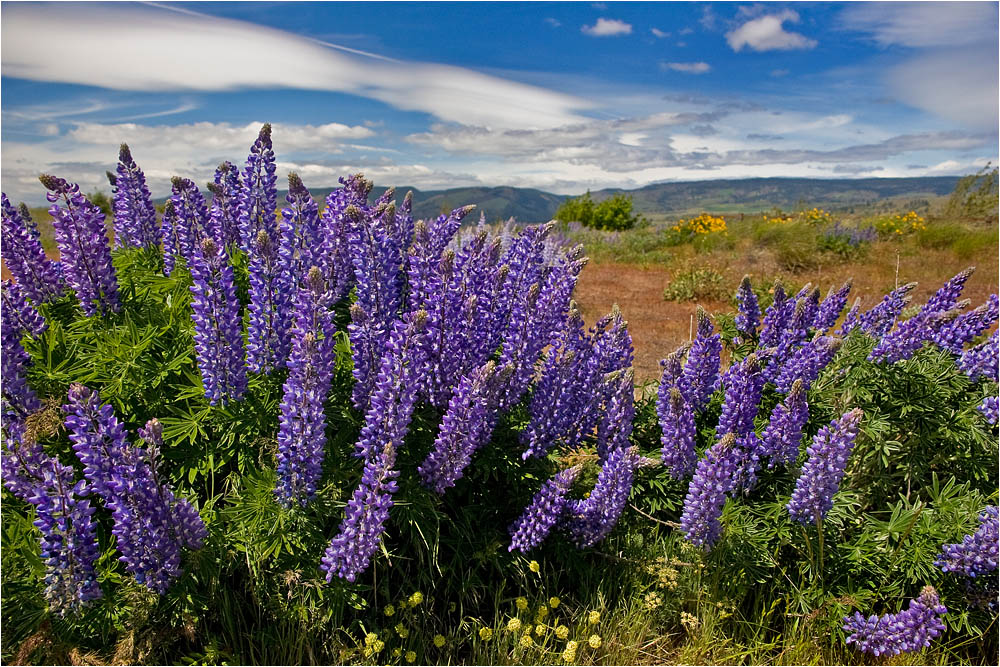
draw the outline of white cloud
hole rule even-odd
[[[656,37],[661,39],[670,37],[670,33],[661,30],[653,26],[650,30],[652,34]]]
[[[913,59],[889,70],[886,77],[892,94],[901,102],[973,128],[996,131],[998,122],[998,100],[1000,93],[998,86],[998,60],[994,57],[987,57],[980,49],[935,52]]]
[[[551,17],[544,18],[544,22],[553,27],[556,28],[560,27],[563,24],[558,20]]]
[[[845,7],[841,16],[841,23],[848,29],[871,33],[876,42],[883,46],[900,45],[911,47],[945,47],[997,40],[997,8],[995,3],[985,2],[861,2],[851,3]]]
[[[65,3],[56,11],[44,4],[15,3],[3,8],[2,39],[2,74],[37,81],[63,82],[121,90],[144,91],[187,90],[216,91],[261,88],[292,88],[343,92],[376,99],[400,109],[426,112],[444,120],[481,123],[489,126],[533,128],[552,127],[579,120],[576,111],[592,106],[580,98],[458,67],[397,60],[313,40],[265,26],[204,15],[188,10],[133,4]],[[113,38],[109,37],[109,26],[113,26]]]
[[[662,69],[692,74],[703,74],[711,71],[711,66],[704,62],[664,62],[660,64]]]
[[[812,49],[817,45],[816,41],[801,34],[784,30],[783,23],[787,21],[795,23],[800,19],[795,11],[789,9],[777,14],[765,16],[751,20],[726,34],[727,41],[732,49],[738,52],[745,46],[755,51]]]
[[[581,27],[581,32],[590,36],[599,37],[615,36],[631,34],[632,30],[631,24],[615,19],[598,18],[595,24],[592,26],[585,25]]]

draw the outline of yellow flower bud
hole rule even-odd
[[[384,609],[384,614],[388,617],[392,617],[395,613],[395,608],[392,604],[388,604]]]
[[[529,605],[527,600],[523,597],[516,598],[516,607],[522,611],[527,609]]]
[[[412,594],[409,599],[410,606],[416,606],[422,603],[423,599],[423,594],[418,591]]]
[[[559,625],[555,630],[556,636],[560,639],[567,639],[569,632],[569,628],[564,625]]]
[[[484,641],[489,641],[493,636],[493,630],[488,627],[483,627],[478,632],[480,639]]]
[[[592,625],[596,625],[600,620],[601,615],[599,611],[593,610],[588,613],[588,623]]]
[[[411,651],[407,651],[404,657],[407,663],[413,663],[416,659],[416,654],[414,651],[410,650]]]
[[[602,641],[599,635],[593,634],[588,639],[588,643],[590,647],[596,649],[601,647]]]
[[[446,638],[442,635],[438,634],[433,637],[433,643],[436,647],[440,648],[444,646],[446,642]]]
[[[519,643],[522,648],[527,648],[532,646],[534,642],[531,636],[526,634],[522,636]]]
[[[518,631],[521,627],[521,620],[517,618],[513,618],[508,621],[507,628],[508,631],[514,632]]]
[[[540,566],[538,562],[534,560],[532,560],[529,564],[529,568],[531,572],[536,573],[540,572]]]

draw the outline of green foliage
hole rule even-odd
[[[729,290],[722,275],[713,269],[708,268],[686,269],[677,273],[664,292],[664,298],[670,301],[722,300],[728,295]]]
[[[585,194],[580,197],[566,200],[559,208],[555,215],[555,219],[564,222],[578,222],[584,226],[600,230],[613,231],[620,231],[633,228],[640,220],[639,216],[633,213],[633,204],[631,196],[620,193],[595,204],[588,190]]]

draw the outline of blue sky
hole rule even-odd
[[[517,185],[570,194],[610,186],[632,188],[659,181],[768,176],[843,177],[959,174],[974,171],[998,155],[998,3],[119,3],[4,3],[2,11],[2,186],[12,198],[37,203],[44,198],[36,174],[46,170],[81,183],[85,190],[106,186],[103,173],[114,166],[118,143],[127,140],[158,196],[168,192],[170,176],[178,174],[206,181],[221,160],[242,161],[262,121],[272,121],[280,173],[297,170],[310,187],[333,186],[340,175],[363,170],[379,184],[439,188],[472,185]]]

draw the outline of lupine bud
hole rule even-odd
[[[839,335],[846,336],[850,331],[859,326],[860,320],[860,308],[861,300],[859,296],[855,301],[851,308],[848,312],[840,328],[837,332]]]
[[[679,387],[680,380],[683,372],[683,364],[685,356],[690,347],[689,342],[679,347],[665,359],[660,361],[661,371],[661,377],[658,389],[659,396],[659,400],[665,403],[670,389],[674,387]]]
[[[804,427],[809,417],[809,411],[806,394],[806,386],[802,379],[797,379],[792,384],[784,401],[774,407],[769,422],[762,435],[763,451],[771,459],[770,468],[777,464],[790,464],[795,462],[798,457]]]
[[[673,478],[680,480],[688,476],[694,469],[697,458],[695,450],[695,441],[696,429],[693,411],[678,388],[672,387],[669,393],[669,399],[664,403],[658,401],[657,408],[661,429],[662,461]]]
[[[983,378],[992,379],[995,383],[998,379],[998,357],[1000,357],[1000,341],[998,341],[998,332],[995,331],[988,340],[963,352],[958,361],[958,367],[973,381]]]
[[[731,432],[739,437],[753,430],[764,383],[764,379],[758,354],[751,354],[739,363],[730,375],[722,410],[716,430],[716,434],[719,439]]]
[[[294,173],[288,175],[289,189],[286,197],[289,207],[282,209],[281,234],[281,244],[280,253],[282,261],[296,282],[304,277],[309,268],[318,264],[313,258],[318,253],[320,244],[318,206],[303,184],[300,177]]]
[[[135,162],[127,145],[123,143],[120,148],[118,164],[112,185],[115,234],[117,246],[147,247],[152,248],[158,247],[161,241],[160,230],[156,220],[156,213],[143,171]],[[109,172],[109,181],[112,176]]]
[[[290,274],[279,256],[274,237],[262,230],[258,233],[250,255],[249,271],[250,295],[247,354],[247,364],[250,370],[257,373],[269,373],[275,369],[284,367],[287,359],[291,341],[288,333],[292,318],[292,303],[294,288]]]
[[[275,214],[277,203],[276,163],[271,138],[271,123],[264,123],[257,138],[251,147],[243,174],[240,212],[241,217],[239,224],[242,249],[248,254],[253,254],[260,232],[265,232],[269,238],[276,241],[279,237]]]
[[[813,325],[817,331],[825,331],[833,327],[840,315],[846,305],[850,291],[852,287],[852,280],[848,279],[836,292],[831,288],[827,295],[819,306]]]
[[[760,326],[760,310],[757,297],[752,289],[749,276],[745,274],[737,291],[737,297],[738,313],[735,320],[736,328],[743,334],[751,338],[756,336],[758,326]]]
[[[53,205],[49,210],[60,254],[64,277],[69,286],[74,289],[84,313],[89,316],[119,311],[118,286],[115,270],[112,264],[110,246],[104,225],[104,215],[101,210],[86,199],[77,185],[44,173],[39,179],[49,191],[46,196]]]
[[[778,345],[782,334],[787,328],[794,311],[795,302],[787,297],[780,282],[776,282],[773,289],[773,304],[767,308],[763,320],[759,343],[760,347],[772,347]]]
[[[73,468],[46,454],[39,443],[22,443],[8,435],[5,440],[2,456],[2,476],[4,485],[18,497],[34,506],[36,518],[33,523],[41,533],[41,556],[46,566],[45,595],[51,610],[60,616],[80,609],[101,596],[102,591],[96,580],[94,564],[99,555],[96,526],[91,516],[95,510],[89,499],[90,489],[85,481],[76,482]]]
[[[228,400],[240,401],[248,385],[244,357],[240,305],[236,296],[233,272],[224,249],[220,247],[210,238],[206,238],[191,257],[190,268],[192,279],[192,316],[195,326],[194,341],[206,396],[212,405]]]
[[[52,300],[63,294],[65,287],[59,266],[47,257],[40,243],[37,228],[29,217],[25,217],[17,210],[12,207],[6,195],[2,193],[2,234],[0,234],[0,246],[5,266],[30,299],[37,304]]]
[[[573,482],[579,474],[580,467],[576,466],[556,474],[553,478],[545,482],[540,491],[536,493],[531,503],[510,528],[511,540],[508,551],[518,550],[524,554],[542,543],[562,516],[568,502],[567,495]]]
[[[921,309],[920,314],[928,314],[949,311],[955,307],[962,293],[964,286],[975,270],[974,266],[965,269],[953,277],[938,289]]]
[[[980,335],[996,322],[1000,311],[1000,298],[995,294],[991,294],[987,302],[970,312],[959,316],[950,322],[945,324],[932,334],[932,339],[938,346],[955,354],[961,354],[965,344]]]
[[[732,454],[736,438],[734,434],[728,433],[718,442],[706,451],[704,457],[698,461],[695,472],[684,500],[683,509],[680,519],[680,525],[686,539],[696,546],[710,550],[721,534],[721,525],[719,521],[726,498],[732,489],[734,473],[736,469],[737,460]]]
[[[172,204],[177,217],[173,223],[176,235],[180,236],[181,240],[178,246],[186,259],[190,262],[191,255],[200,248],[202,241],[207,237],[213,236],[208,228],[209,220],[207,206],[204,198],[196,184],[188,179],[174,176],[171,180],[173,194],[169,200]]]
[[[422,349],[418,339],[425,331],[427,318],[426,311],[417,311],[394,323],[371,402],[357,447],[366,460],[362,479],[347,507],[345,518],[323,557],[321,567],[329,583],[335,575],[353,582],[357,575],[364,571],[377,551],[397,486],[395,479],[400,473],[394,469],[398,449],[402,444],[409,427],[415,397],[409,390],[414,368],[421,368],[420,359],[414,359],[413,351]]]
[[[883,297],[882,301],[871,309],[861,314],[858,320],[857,327],[874,338],[881,339],[892,327],[899,315],[910,301],[909,292],[915,288],[917,283],[911,282],[896,289]],[[845,329],[844,334],[849,330]]]
[[[988,575],[996,571],[998,566],[998,519],[998,506],[988,506],[979,517],[979,527],[973,534],[964,536],[961,543],[943,545],[942,550],[934,564],[944,572],[959,573],[971,578],[976,578],[982,575]]]
[[[682,393],[695,411],[701,411],[707,405],[712,394],[719,386],[720,357],[722,348],[721,335],[712,333],[712,322],[700,305],[697,310],[698,324],[698,334],[692,343],[679,384]]]
[[[278,481],[275,491],[279,499],[287,506],[295,504],[304,505],[312,498],[321,475],[326,446],[324,403],[329,392],[334,370],[334,327],[330,296],[319,267],[312,267],[306,277],[304,287],[298,290],[295,308],[295,323],[291,330],[292,346],[288,362],[289,374],[285,382],[283,398],[280,408],[277,465]]]
[[[326,197],[326,205],[320,218],[320,228],[321,248],[315,259],[328,283],[332,297],[335,302],[341,299],[355,279],[351,253],[348,240],[348,221],[346,217],[347,206],[364,206],[373,184],[359,173],[350,177],[338,179],[343,187],[334,190]]]
[[[830,424],[820,429],[808,449],[808,458],[797,481],[790,501],[787,506],[792,519],[803,524],[815,522],[824,517],[833,505],[833,496],[837,492],[846,467],[848,458],[854,446],[862,413],[859,408],[855,408]]]
[[[216,169],[213,182],[207,185],[214,196],[210,212],[210,220],[209,227],[212,231],[214,240],[219,246],[228,251],[232,246],[240,244],[240,222],[244,217],[242,208],[243,202],[242,196],[243,190],[239,169],[227,160]]]
[[[794,351],[781,368],[774,380],[775,387],[782,393],[786,393],[790,390],[793,383],[798,380],[802,381],[805,389],[809,389],[820,373],[832,360],[842,345],[842,340],[826,336],[819,336],[809,343]]]
[[[885,614],[880,617],[873,615],[866,619],[859,611],[852,616],[844,616],[843,632],[850,634],[845,641],[849,644],[855,644],[860,651],[878,656],[920,651],[930,645],[931,640],[940,635],[947,627],[939,618],[948,612],[946,607],[940,603],[938,595],[933,587],[925,586],[919,597],[910,601],[909,608],[894,614]]]
[[[565,527],[572,540],[581,547],[589,547],[606,537],[615,526],[627,502],[632,486],[634,472],[639,462],[639,458],[629,447],[616,447],[610,451],[604,461],[595,485],[589,496],[582,500],[569,501],[565,510],[566,516]]]

